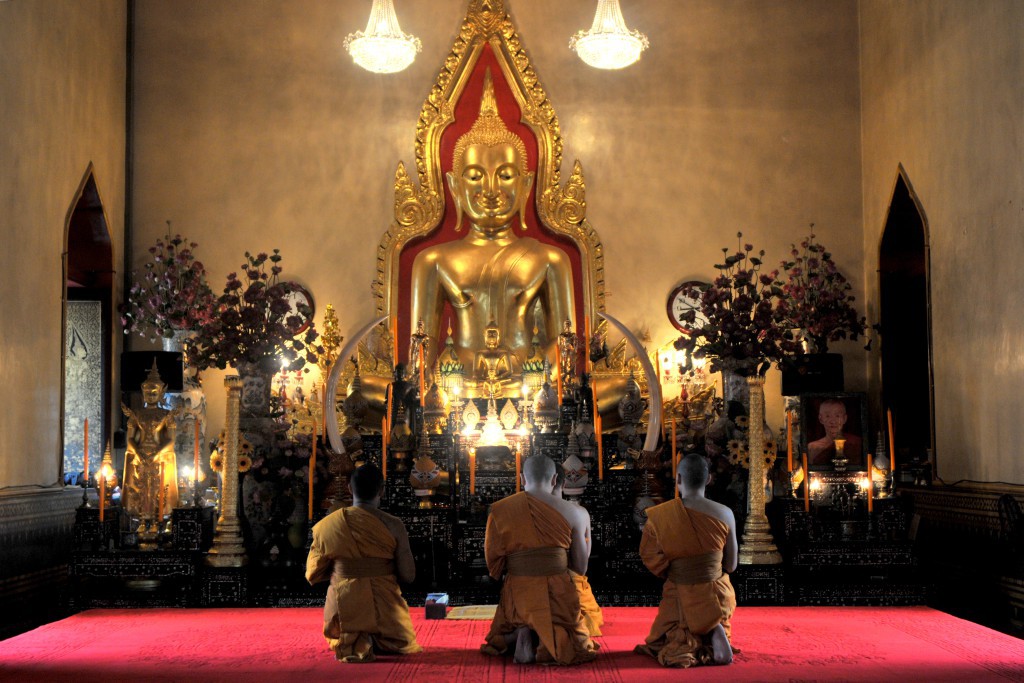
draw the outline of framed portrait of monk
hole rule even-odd
[[[866,402],[865,393],[811,393],[801,395],[801,444],[808,457],[808,467],[811,471],[866,470],[867,466],[866,448],[868,432]]]

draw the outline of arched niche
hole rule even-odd
[[[897,464],[930,459],[934,473],[934,387],[932,357],[929,236],[925,214],[902,166],[900,166],[892,194],[879,249],[879,279],[881,338],[881,368],[883,404],[893,415]]]
[[[83,470],[84,420],[89,419],[90,470],[95,471],[111,433],[110,416],[113,370],[112,366],[113,294],[113,255],[110,233],[91,163],[70,205],[64,227],[62,302],[63,316],[62,428],[60,473],[70,481]]]

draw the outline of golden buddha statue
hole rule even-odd
[[[478,385],[484,388],[486,396],[499,398],[503,395],[502,387],[512,379],[512,358],[508,348],[499,345],[500,333],[496,324],[492,322],[485,328],[485,348],[477,351],[474,363],[474,378],[478,380]]]
[[[426,334],[437,340],[445,303],[449,303],[459,324],[454,347],[464,367],[475,367],[476,353],[486,348],[488,323],[494,322],[509,353],[510,375],[518,375],[531,346],[533,321],[539,321],[543,350],[552,358],[554,340],[560,321],[574,318],[574,289],[571,263],[565,251],[530,237],[517,235],[512,222],[518,213],[520,226],[525,229],[522,215],[535,175],[528,171],[526,147],[522,139],[506,127],[499,114],[490,71],[486,73],[479,114],[471,129],[456,140],[452,171],[445,174],[458,216],[456,230],[461,230],[464,218],[470,223],[465,238],[428,247],[415,256],[411,277],[411,320],[424,320]],[[427,367],[433,367],[433,355],[427,358]]]
[[[129,517],[139,521],[140,542],[151,538],[159,528],[160,522],[178,504],[177,468],[174,447],[176,427],[175,418],[182,409],[166,410],[158,405],[165,388],[154,361],[151,371],[141,386],[144,405],[137,413],[122,403],[122,411],[128,419],[125,464],[122,493],[122,506]]]

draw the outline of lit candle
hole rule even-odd
[[[84,422],[84,462],[83,466],[85,486],[88,489],[89,481],[89,441],[88,437],[89,433],[89,422],[87,417]]]
[[[312,450],[309,464],[308,487],[308,518],[311,522],[313,518],[314,498],[314,479],[316,464],[317,442],[317,429],[314,421],[312,431]]]
[[[425,371],[424,348],[422,344],[421,344],[418,351],[419,365],[419,377],[420,399],[420,403],[421,407],[425,407]]]
[[[809,494],[810,484],[810,474],[808,468],[808,457],[805,451],[802,456],[804,475],[804,506],[805,512],[809,512],[810,508],[810,498]]]
[[[792,413],[789,411],[786,412],[787,420],[787,471],[792,472],[793,470],[793,440],[792,417]]]
[[[598,473],[599,481],[603,481],[604,477],[603,460],[603,448],[602,425],[602,421],[599,411],[598,413],[595,408],[596,434],[597,442],[598,464]]]
[[[556,347],[557,377],[557,394],[559,406],[562,402],[562,366],[561,351],[559,346]]]
[[[469,455],[470,481],[470,493],[471,495],[475,494],[475,474],[476,452],[476,448],[470,448]]]
[[[867,501],[867,510],[870,514],[873,510],[873,464],[871,458],[873,457],[869,453],[868,472]]]
[[[193,484],[194,488],[198,486],[200,463],[200,422],[197,416],[195,423],[194,456],[194,472],[193,474],[194,480]]]
[[[892,409],[887,410],[888,431],[889,439],[890,461],[890,472],[894,474],[895,472],[896,462],[894,444],[894,435],[893,424]]]
[[[518,444],[515,448],[515,466],[516,488],[516,493],[520,492],[521,488],[521,456]]]
[[[99,520],[102,524],[104,520],[105,504],[106,478],[102,465],[101,466],[98,471],[99,487]]]
[[[387,440],[388,436],[387,429],[387,419],[386,417],[382,419],[382,450],[381,459],[382,463],[381,467],[382,477],[386,481],[387,469]]]

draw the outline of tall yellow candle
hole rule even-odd
[[[194,470],[193,475],[194,479],[193,484],[194,489],[198,485],[200,466],[200,423],[198,417],[194,424]]]
[[[312,450],[309,464],[308,485],[308,518],[311,522],[313,518],[314,500],[314,482],[316,466],[317,442],[317,431],[316,424],[314,421],[312,431]]]
[[[559,406],[562,402],[562,377],[561,352],[560,347],[556,346],[556,361],[558,370],[557,373],[557,395]]]
[[[89,432],[89,422],[87,417],[84,422],[84,433],[83,437],[84,441],[84,460],[83,467],[85,486],[88,489],[89,481],[89,438],[88,440]]]
[[[475,448],[471,448],[469,452],[470,483],[469,485],[470,489],[469,491],[471,495],[475,494],[475,486],[476,452]]]
[[[873,470],[874,470],[871,453],[868,456],[868,476],[867,499],[867,510],[869,514],[873,511]]]
[[[596,435],[597,441],[598,465],[597,464],[599,481],[603,481],[604,477],[603,458],[603,446],[602,425],[602,421],[599,411],[598,413],[595,408]]]
[[[591,336],[590,331],[590,321],[589,316],[585,316],[584,319],[585,323],[584,328],[584,347],[583,372],[588,372],[588,367],[590,352],[590,340]]]
[[[793,470],[793,440],[792,417],[792,413],[788,411],[786,412],[787,419],[787,471],[792,472]]]
[[[808,457],[806,451],[802,455],[802,460],[804,475],[804,506],[805,512],[809,512],[810,508],[810,498],[809,494],[810,482],[810,474],[808,468]]]
[[[104,522],[106,484],[106,477],[101,464],[101,468],[98,470],[99,488],[99,521]]]
[[[674,418],[671,422],[671,451],[672,473],[673,481],[676,481],[676,471],[678,467],[678,457],[676,439],[677,432],[676,429],[676,421]],[[675,486],[675,497],[678,498],[680,494],[678,486]]]
[[[326,380],[322,386],[321,394],[322,393],[321,409],[322,415],[322,426],[321,433],[326,435],[326,427],[328,406],[327,399],[327,386]]]
[[[893,424],[892,409],[887,410],[888,431],[889,439],[890,461],[890,472],[895,473],[896,462],[894,444],[894,435]]]
[[[392,322],[393,367],[397,367],[399,355],[398,344],[398,318],[396,314]]]
[[[387,427],[388,421],[386,417],[382,419],[382,442],[381,465],[382,476],[384,480],[386,480],[387,472],[387,460],[388,434]]]
[[[521,491],[521,454],[518,444],[515,449],[515,467],[516,489],[517,493]]]
[[[160,488],[158,498],[158,503],[157,518],[158,524],[162,519],[164,514],[166,490],[165,479],[165,463],[161,462],[159,470],[159,476]],[[224,476],[228,476],[226,472]]]
[[[425,395],[426,391],[425,386],[425,368],[424,349],[421,344],[418,351],[419,369],[420,406],[425,408]]]

